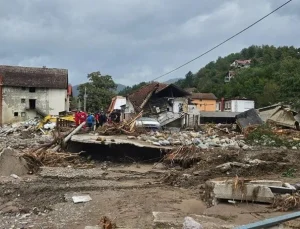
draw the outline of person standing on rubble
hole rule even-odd
[[[100,126],[102,126],[107,122],[107,118],[105,114],[102,112],[101,111],[100,118]]]
[[[95,120],[96,128],[98,128],[100,124],[100,113],[98,112],[99,113],[95,113]]]
[[[79,126],[80,122],[80,115],[78,114],[80,114],[79,110],[76,110],[75,114],[74,115],[74,120],[76,124],[76,127]]]
[[[79,115],[80,124],[86,121],[87,117],[87,114],[83,111],[81,111],[80,110]],[[83,129],[85,129],[85,125],[84,124]]]
[[[87,125],[91,132],[93,129],[95,119],[93,115],[90,113],[89,114],[87,117],[86,121]]]

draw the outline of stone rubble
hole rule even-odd
[[[23,150],[27,148],[33,148],[37,147],[42,144],[46,144],[52,142],[53,138],[50,134],[48,134],[44,131],[37,130],[36,128],[39,124],[39,120],[37,119],[33,119],[27,121],[4,125],[4,126],[0,128],[0,149],[2,149],[8,147],[19,150]]]
[[[151,132],[148,134],[142,134],[136,138],[156,146],[170,146],[183,145],[187,146],[194,145],[204,150],[215,147],[218,147],[224,149],[239,149],[248,150],[252,148],[240,137],[236,136],[220,136],[216,134],[212,135],[201,131],[197,132],[191,131],[183,131],[179,132]]]

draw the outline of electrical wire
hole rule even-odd
[[[219,47],[225,43],[239,35],[255,25],[263,20],[272,14],[286,5],[292,1],[293,0],[289,0],[272,11],[263,17],[253,23],[244,29],[230,37],[212,48],[198,56],[183,64],[166,73],[163,74],[158,77],[153,79],[152,81],[156,81],[156,80],[173,72],[185,66],[194,61],[207,54],[215,49]]]

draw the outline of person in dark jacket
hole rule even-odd
[[[102,112],[101,111],[100,118],[100,126],[102,126],[107,122],[107,118],[105,114]]]

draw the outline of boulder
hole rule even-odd
[[[197,145],[201,144],[201,140],[198,138],[194,138],[192,142],[193,142],[193,144]]]
[[[0,176],[9,176],[12,174],[14,174],[20,176],[24,175],[28,173],[28,168],[27,163],[24,158],[18,156],[17,153],[17,152],[10,148],[5,148],[0,154]]]

